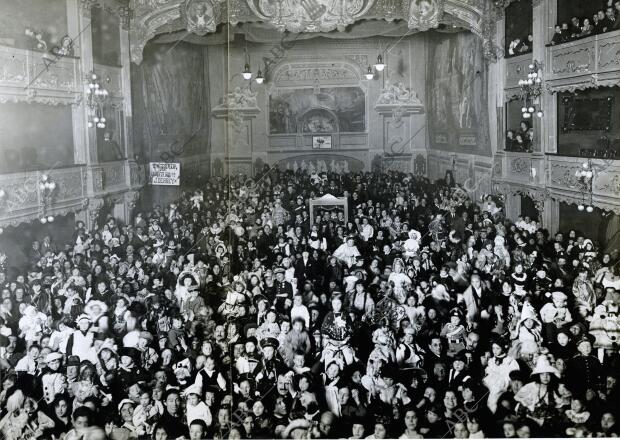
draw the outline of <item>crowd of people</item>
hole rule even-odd
[[[620,0],[605,0],[599,9],[593,4],[594,8],[591,18],[587,16],[581,17],[575,16],[571,17],[570,22],[564,22],[556,24],[553,37],[550,44],[555,45],[598,34],[614,31],[620,29]]]
[[[534,147],[534,130],[527,121],[521,121],[518,129],[508,129],[506,136],[506,143],[505,147],[506,151],[527,152],[532,152]]]
[[[536,222],[525,218],[513,224],[491,198],[477,204],[449,178],[432,183],[425,178],[395,172],[379,173],[308,174],[270,168],[249,181],[239,177],[210,179],[168,206],[139,211],[127,225],[109,216],[94,226],[78,221],[71,243],[56,243],[50,237],[32,244],[29,264],[23,267],[4,254],[0,260],[0,372],[0,435],[5,439],[89,439],[360,438],[610,437],[618,435],[618,310],[620,282],[617,252],[608,254],[576,230],[551,235]],[[308,200],[327,194],[348,198],[348,215],[322,207],[310,214]]]

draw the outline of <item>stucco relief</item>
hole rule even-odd
[[[530,161],[522,158],[514,158],[510,163],[512,173],[520,175],[529,174],[530,170]]]
[[[421,30],[422,31],[438,27],[444,11],[444,0],[404,0],[403,5],[404,12],[408,20],[408,27],[411,29]]]
[[[303,32],[327,32],[337,29],[341,31],[361,17],[373,6],[375,0],[350,0],[345,3],[328,0],[280,0],[276,2],[268,0],[246,0],[249,8],[257,18],[269,23],[280,31]]]
[[[594,56],[593,44],[592,46],[581,46],[569,48],[565,50],[554,51],[552,57],[552,71],[554,75],[568,74],[573,73],[584,73],[589,71],[593,62]]]
[[[134,11],[130,26],[131,60],[139,64],[142,60],[142,51],[148,41],[159,33],[187,29],[191,31],[208,32],[220,23],[227,22],[234,24],[252,22],[263,22],[280,31],[305,32],[323,32],[335,30],[344,31],[347,26],[365,18],[374,20],[379,19],[390,21],[397,19],[406,20],[409,28],[419,30],[435,28],[442,23],[455,24],[468,28],[476,35],[485,41],[485,53],[489,58],[494,59],[494,47],[491,42],[494,34],[494,18],[485,18],[491,15],[490,6],[481,0],[351,0],[344,2],[328,0],[232,0],[225,2],[218,0],[191,0],[205,5],[205,10],[198,11],[203,18],[192,20],[198,27],[187,26],[187,20],[179,20],[181,7],[186,4],[188,0],[130,0],[130,8]],[[89,3],[94,0],[82,0]],[[218,4],[221,11],[218,15]]]
[[[601,69],[617,68],[620,64],[620,41],[616,38],[614,39],[608,40],[600,43],[598,49],[598,68]]]

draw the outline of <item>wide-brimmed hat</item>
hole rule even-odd
[[[554,367],[551,364],[549,360],[546,355],[542,355],[537,359],[535,367],[532,372],[531,375],[546,373],[554,374],[555,376],[559,377],[560,375],[559,371]]]
[[[93,309],[98,306],[100,309],[100,314],[104,314],[107,312],[108,308],[107,303],[106,305],[103,301],[97,300],[91,300],[85,305],[84,309],[84,313],[90,316],[94,315],[94,311]]]
[[[49,363],[56,360],[61,360],[63,357],[62,353],[56,352],[52,352],[47,355],[45,359],[45,363]]]

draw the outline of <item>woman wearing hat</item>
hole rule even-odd
[[[487,400],[487,404],[492,413],[496,413],[498,400],[502,393],[506,391],[510,383],[510,372],[516,370],[520,369],[519,365],[512,356],[508,355],[508,348],[506,343],[497,338],[491,344],[492,357],[488,361],[485,371],[485,375],[483,379],[483,383],[489,390],[489,395]]]
[[[559,376],[558,370],[550,364],[549,360],[546,355],[542,355],[536,360],[536,365],[531,374],[534,379],[533,381],[523,386],[515,395],[515,400],[520,406],[517,407],[517,412],[525,415],[534,421],[548,433],[553,433],[553,419],[558,416],[556,409],[557,389],[557,385],[555,381]]]
[[[108,309],[107,305],[103,301],[95,300],[89,300],[84,308],[84,313],[90,317],[92,324],[91,331],[96,334],[105,334],[108,329],[108,318],[106,315]]]
[[[90,330],[91,324],[91,320],[89,316],[84,313],[77,318],[77,324],[78,328],[72,333],[67,342],[67,355],[74,355],[79,357],[81,361],[87,360],[94,364],[97,361],[96,354],[94,347],[94,333]]]

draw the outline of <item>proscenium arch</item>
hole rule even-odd
[[[159,34],[180,31],[184,30],[180,10],[181,5],[185,4],[185,0],[130,0],[130,7],[133,12],[133,18],[130,23],[131,61],[137,64],[141,63],[143,50],[147,42]],[[439,24],[459,24],[481,38],[486,45],[493,41],[496,17],[503,11],[494,5],[492,0],[482,0],[476,3],[469,0],[445,0],[443,4],[443,16],[439,19]],[[225,4],[218,24],[229,23],[235,25],[239,23],[251,23],[264,22],[260,18],[253,14],[247,4],[247,0],[231,0]],[[374,4],[365,15],[357,19],[356,23],[363,20],[383,20],[390,22],[397,20],[409,20],[401,7],[394,11],[391,7],[394,0],[376,0]]]

